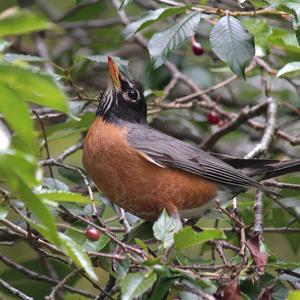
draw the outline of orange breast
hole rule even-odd
[[[217,188],[216,184],[200,177],[180,170],[168,168],[162,168],[147,160],[128,144],[126,140],[126,129],[109,123],[104,122],[101,118],[97,118],[92,125],[88,133],[84,144],[83,153],[83,164],[89,174],[95,183],[99,190],[103,192],[109,199],[119,206],[132,213],[146,220],[155,220],[164,208],[171,214],[181,210],[197,208],[209,201],[215,196]]]

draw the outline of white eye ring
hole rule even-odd
[[[130,90],[123,94],[124,99],[132,102],[137,102],[137,99],[138,101],[140,95],[139,94],[138,90],[132,89],[130,89]]]

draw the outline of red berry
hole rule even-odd
[[[89,228],[85,231],[86,238],[87,237],[89,240],[94,241],[98,241],[100,237],[100,233],[96,228],[92,227],[91,227]]]
[[[217,125],[219,122],[220,121],[218,113],[214,111],[211,111],[208,116],[208,120],[210,124],[215,125]]]
[[[224,119],[222,120],[220,120],[218,124],[219,127],[221,128],[225,127],[228,123],[228,120]]]
[[[201,44],[195,40],[195,36],[192,36],[192,49],[194,54],[197,55],[202,55],[204,52],[204,50]]]

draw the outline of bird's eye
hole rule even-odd
[[[138,94],[137,91],[133,90],[129,90],[128,92],[128,96],[130,100],[136,100],[138,98]]]

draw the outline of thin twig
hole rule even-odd
[[[296,184],[288,183],[278,182],[274,180],[270,179],[272,180],[266,180],[262,183],[266,186],[274,187],[282,189],[286,189],[299,190],[300,192],[300,184]]]
[[[260,190],[257,190],[255,199],[254,212],[254,227],[253,229],[254,233],[258,233],[260,236],[263,232],[263,200],[264,192]]]
[[[203,141],[201,145],[201,148],[205,150],[210,149],[217,141],[230,132],[231,132],[236,129],[248,120],[259,115],[261,113],[266,109],[268,105],[268,101],[266,101],[252,107],[251,108],[247,107],[241,110],[241,112],[232,119],[232,121],[227,124],[223,127],[219,129],[213,134]]]
[[[270,8],[266,8],[258,10],[246,11],[231,11],[220,8],[216,8],[207,6],[194,6],[190,8],[192,10],[201,12],[207,14],[212,14],[222,16],[228,15],[233,16],[250,16],[255,17],[260,15],[267,16],[280,16],[284,18],[288,18],[288,14],[286,12],[275,10],[277,9]],[[158,2],[171,6],[177,6],[179,7],[185,5],[182,3],[170,0],[157,0]]]
[[[11,293],[15,296],[21,299],[26,300],[33,300],[34,298],[28,296],[19,290],[15,288],[8,283],[2,279],[0,277],[0,285],[1,285]]]
[[[56,166],[64,168],[72,171],[78,174],[82,179],[88,191],[89,197],[93,202],[92,207],[92,215],[95,216],[97,215],[97,210],[94,200],[92,189],[87,177],[80,168],[64,164],[64,163],[58,161],[53,158],[48,158],[50,159],[40,161],[40,165],[43,166]]]
[[[40,274],[34,271],[30,270],[19,264],[18,264],[2,254],[0,254],[0,260],[8,266],[24,274],[28,277],[34,280],[47,282],[52,284],[56,284],[56,285],[60,283],[60,280],[57,280],[43,274]],[[76,293],[84,296],[89,298],[93,298],[96,296],[92,294],[83,290],[79,289],[66,285],[64,285],[64,289],[65,289],[73,293]]]
[[[44,126],[44,124],[36,110],[32,110],[32,112],[36,117],[40,125],[42,132],[44,143],[45,148],[47,157],[45,158],[50,159],[50,152],[49,150],[47,137],[46,132]],[[51,178],[55,178],[54,177],[51,165],[48,165],[48,167]]]
[[[53,287],[51,292],[48,297],[47,295],[45,298],[47,300],[56,300],[55,295],[59,290],[63,288],[66,283],[66,282],[79,273],[79,270],[76,270],[70,273],[64,278],[54,287]]]
[[[83,142],[81,141],[73,145],[65,150],[57,157],[57,161],[59,162],[63,162],[66,158],[77,151],[82,148],[83,144]]]
[[[173,287],[179,290],[181,290],[189,292],[193,294],[201,297],[201,299],[206,300],[215,300],[215,297],[204,292],[198,288],[194,288],[182,283],[178,282],[176,282]]]
[[[266,125],[263,137],[262,138],[260,143],[249,153],[245,156],[246,159],[258,157],[266,153],[266,152],[269,148],[275,133],[276,127],[276,118],[278,106],[277,102],[274,98],[270,97],[267,100],[268,104],[267,117]]]

